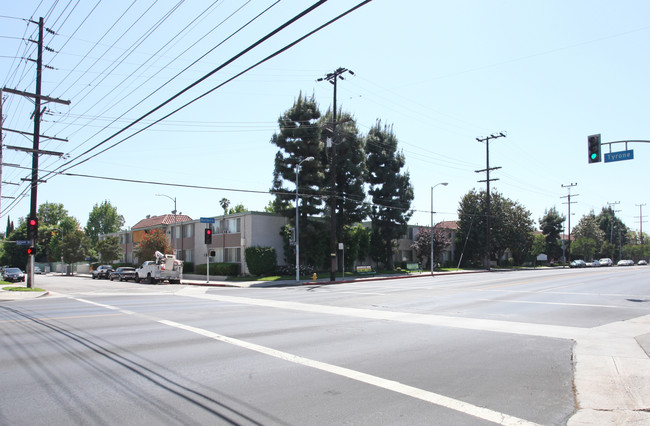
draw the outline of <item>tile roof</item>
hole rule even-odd
[[[443,229],[455,230],[458,229],[458,223],[455,221],[443,221],[434,225],[434,229],[439,227]]]
[[[148,218],[142,219],[131,228],[136,229],[149,228],[164,225],[174,224],[174,214],[166,214],[159,216],[155,216]],[[192,221],[193,219],[186,215],[180,214],[176,216],[176,223],[179,223],[188,221]]]

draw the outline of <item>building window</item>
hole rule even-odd
[[[187,238],[192,238],[194,234],[193,229],[194,231],[194,227],[192,223],[191,225],[185,225],[183,226],[184,232],[184,237]]]
[[[241,248],[237,247],[238,248],[226,248],[225,251],[225,262],[230,263],[240,263],[241,261]]]
[[[183,257],[182,260],[186,262],[193,262],[193,250],[191,249],[186,249],[181,251]]]

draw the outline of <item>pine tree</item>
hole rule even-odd
[[[370,130],[366,138],[366,158],[368,170],[367,181],[370,187],[368,192],[372,199],[373,205],[370,213],[373,231],[373,247],[379,250],[375,252],[376,258],[386,265],[387,269],[394,269],[393,251],[397,240],[407,232],[407,224],[412,214],[411,203],[414,198],[414,193],[410,181],[410,177],[407,171],[402,172],[405,162],[404,154],[396,149],[398,141],[391,126],[382,125],[380,119]]]

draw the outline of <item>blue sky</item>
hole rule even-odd
[[[587,164],[587,135],[601,133],[603,141],[650,140],[647,115],[650,88],[647,82],[650,3],[642,1],[402,1],[374,0],[289,50],[204,97],[168,119],[98,155],[85,155],[88,161],[69,169],[70,173],[240,190],[267,191],[271,185],[275,147],[269,142],[277,127],[277,118],[292,105],[299,93],[315,96],[323,112],[332,106],[332,85],[315,80],[342,66],[355,72],[339,84],[338,104],[354,116],[363,134],[379,119],[394,126],[415,190],[413,224],[429,225],[430,187],[442,181],[450,184],[434,188],[436,221],[456,219],[460,198],[473,188],[484,189],[484,175],[474,172],[485,168],[485,145],[475,139],[503,131],[508,137],[490,141],[490,167],[502,167],[491,174],[493,188],[529,209],[535,222],[553,206],[566,215],[566,185],[573,183],[572,226],[584,215],[616,201],[617,214],[632,230],[639,230],[639,204],[646,204],[650,144],[631,144],[636,159],[617,163]],[[46,36],[46,44],[58,53],[47,52],[42,93],[72,102],[70,106],[50,104],[41,133],[70,140],[43,142],[40,148],[67,153],[72,160],[313,3],[309,1],[283,0],[228,41],[219,44],[236,29],[275,2],[270,0],[236,1],[141,1],[129,9],[130,1],[103,2],[85,1],[73,8],[57,1],[4,2],[0,9],[0,76],[2,86],[35,92],[35,64],[20,58],[35,58],[34,44],[23,40],[35,36],[36,26],[18,18],[46,18],[44,23],[58,34]],[[272,198],[266,194],[118,182],[81,177],[53,176],[39,186],[39,202],[61,202],[84,226],[92,206],[108,199],[131,227],[146,215],[170,213],[174,204],[159,192],[177,199],[178,211],[195,218],[221,214],[220,199],[225,197],[252,210],[262,210]],[[351,7],[356,1],[332,0],[152,116],[156,119],[210,89]],[[18,96],[4,94],[5,127],[32,132],[32,102]],[[21,180],[29,170],[4,167],[2,180],[22,185],[2,185],[2,196],[17,196],[27,187]],[[16,202],[3,198],[0,223],[29,214],[29,197]],[[32,167],[28,154],[5,149],[3,162]],[[30,147],[30,138],[5,132],[3,144]],[[69,161],[45,156],[40,159],[40,168],[51,171]],[[160,86],[218,44],[217,48],[161,90]],[[189,30],[174,38],[187,25]]]

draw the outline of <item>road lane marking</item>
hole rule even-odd
[[[156,318],[150,315],[137,313],[114,306],[95,302],[84,299],[72,298],[75,300],[122,313],[152,320],[160,324],[197,334],[201,336],[279,359],[364,383],[373,386],[427,402],[449,409],[498,424],[508,426],[536,426],[539,424],[513,416],[422,389],[391,380],[343,367],[319,361],[282,351],[227,336],[207,330],[173,321]]]
[[[530,301],[503,300],[495,299],[477,299],[477,300],[486,302],[501,303],[512,303],[531,304],[554,305],[566,306],[587,307],[617,308],[620,309],[640,309],[639,307],[629,306],[602,305],[598,304],[582,304],[572,303],[552,302]]]

